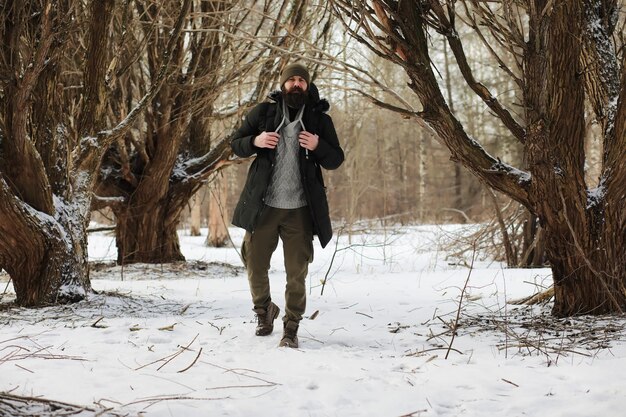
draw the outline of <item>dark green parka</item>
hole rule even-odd
[[[271,102],[264,102],[254,107],[231,137],[231,146],[235,154],[240,157],[256,156],[249,169],[246,183],[235,210],[232,223],[250,232],[254,231],[260,214],[265,206],[264,199],[269,185],[276,156],[276,149],[258,148],[253,144],[254,138],[264,131],[274,132],[283,119],[281,91],[275,91],[269,95]],[[330,108],[326,99],[320,99],[316,86],[311,83],[303,117],[303,123],[307,131],[319,135],[319,144],[315,150],[306,152],[305,148],[299,147],[299,163],[304,192],[313,222],[313,230],[324,248],[332,237],[332,230],[324,183],[320,167],[331,170],[339,167],[344,160],[344,153],[340,146],[332,120],[325,112]]]

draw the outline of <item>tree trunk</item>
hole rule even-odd
[[[521,238],[521,247],[520,247],[522,255],[519,266],[522,267],[540,267],[545,264],[544,236],[543,229],[539,227],[536,216],[532,213],[526,210],[525,211],[522,222],[523,224],[523,234]]]
[[[611,258],[598,251],[584,252],[581,248],[566,241],[559,235],[552,235],[546,252],[551,265],[554,280],[555,298],[553,312],[554,316],[562,317],[586,314],[592,314],[623,313],[626,306],[626,259],[624,255],[626,248],[623,241],[611,243],[607,246],[608,252],[614,252],[617,257]]]
[[[83,299],[91,289],[89,278],[89,268],[86,254],[80,250],[76,250],[64,240],[62,236],[54,234],[31,242],[31,245],[25,245],[19,261],[12,265],[4,264],[12,280],[16,295],[16,304],[23,306],[38,306],[52,304],[77,302]]]
[[[422,130],[418,140],[418,147],[419,151],[417,153],[419,160],[417,164],[418,166],[418,180],[417,193],[418,220],[421,222],[425,221],[427,212],[426,204],[427,180],[427,169],[428,153],[427,134]]]
[[[154,181],[148,178],[142,178],[137,188],[131,188],[128,183],[119,182],[127,187],[126,191],[114,181],[117,177],[112,177],[106,182],[101,182],[96,192],[104,203],[112,209],[117,220],[116,231],[116,242],[118,250],[118,264],[139,263],[167,263],[185,260],[180,248],[177,230],[181,214],[191,198],[203,184],[202,178],[228,165],[227,159],[230,152],[230,141],[224,140],[205,156],[197,159],[198,165],[188,167],[189,173],[183,176],[172,176],[166,181]],[[161,175],[165,175],[168,170],[155,165],[151,167]],[[119,194],[125,195],[122,199],[116,200],[111,199]],[[183,170],[178,170],[175,174],[180,174]],[[152,175],[152,179],[158,176]]]
[[[148,206],[129,206],[123,211],[116,211],[117,222],[116,233],[116,242],[118,251],[117,264],[138,263],[168,263],[186,260],[181,251],[177,231],[180,213],[184,207],[186,200],[175,204],[156,203]]]
[[[190,236],[201,236],[201,213],[202,199],[200,195],[199,196],[200,190],[191,198],[190,203]]]
[[[206,242],[207,246],[214,247],[224,247],[228,242],[228,234],[227,225],[228,223],[226,211],[227,195],[227,180],[221,175],[217,175],[211,186],[209,198],[209,216],[208,227],[209,231]]]
[[[0,264],[10,275],[15,290],[17,304],[24,306],[38,306],[56,303],[74,302],[83,299],[91,289],[88,273],[86,231],[81,222],[72,221],[75,217],[65,213],[58,215],[59,219],[36,211],[8,193],[9,188],[5,181],[0,177],[0,250]],[[66,206],[69,213],[71,208]]]
[[[604,223],[604,231],[594,225],[587,197],[584,175],[585,99],[584,86],[580,79],[583,70],[580,65],[581,45],[573,40],[581,37],[580,17],[583,12],[579,3],[570,2],[554,10],[550,26],[542,16],[534,16],[530,22],[531,27],[526,69],[528,88],[524,93],[527,106],[528,131],[526,147],[529,170],[533,175],[530,191],[533,207],[545,232],[546,255],[552,269],[555,291],[555,302],[552,312],[557,316],[622,312],[626,299],[622,288],[626,264],[612,266],[616,259],[606,258],[605,252],[596,249],[624,248],[624,241],[607,233],[610,229],[609,222]]]

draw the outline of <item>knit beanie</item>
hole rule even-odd
[[[299,63],[288,64],[281,72],[280,75],[280,82],[281,88],[289,78],[293,76],[299,76],[303,78],[307,83],[307,85],[310,84],[310,76],[308,71],[306,67]]]

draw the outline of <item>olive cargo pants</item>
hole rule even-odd
[[[285,320],[301,321],[306,305],[306,288],[305,281],[308,271],[308,264],[313,260],[312,229],[312,222],[309,208],[305,206],[297,209],[282,209],[266,206],[253,233],[246,232],[242,246],[242,257],[247,270],[248,277],[254,308],[267,308],[271,300],[270,284],[268,274],[271,256],[277,247],[279,237],[283,241],[284,261],[286,273],[285,304]]]

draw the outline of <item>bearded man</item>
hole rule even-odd
[[[272,301],[268,274],[271,257],[277,246],[279,238],[283,242],[284,262],[286,272],[285,311],[283,322],[283,336],[278,346],[298,348],[297,332],[306,307],[306,279],[309,264],[313,259],[313,235],[317,235],[323,248],[333,236],[321,168],[337,169],[345,159],[331,117],[326,113],[329,108],[328,102],[320,98],[317,88],[310,80],[309,72],[303,64],[295,63],[286,66],[280,74],[280,90],[269,94],[270,101],[262,103],[253,108],[231,138],[231,146],[237,156],[246,158],[257,154],[249,169],[245,186],[235,210],[232,223],[246,230],[241,252],[247,271],[254,311],[257,317],[256,336],[267,336],[273,332],[274,321],[280,313],[279,307]]]

